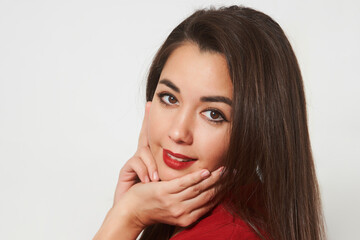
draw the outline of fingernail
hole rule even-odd
[[[204,178],[210,175],[210,172],[207,170],[203,170],[201,174],[202,177]]]
[[[223,166],[222,166],[219,171],[220,171],[220,175],[223,175],[225,171],[225,167]]]
[[[154,180],[158,180],[159,179],[157,171],[156,170],[153,174],[153,178]]]

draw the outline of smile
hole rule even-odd
[[[166,149],[163,149],[163,159],[166,165],[169,167],[173,169],[179,170],[184,169],[188,167],[196,161],[198,159],[194,159],[184,155],[174,153]]]
[[[192,160],[180,158],[174,156],[169,153],[167,153],[168,156],[173,159],[178,161],[183,162],[194,161]]]

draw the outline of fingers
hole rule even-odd
[[[200,217],[211,209],[216,203],[214,198],[215,194],[215,190],[214,185],[220,178],[223,167],[221,167],[210,174],[207,170],[203,170],[187,175],[183,177],[169,182],[173,183],[174,182],[179,184],[178,188],[173,191],[176,193],[171,193],[171,198],[167,198],[176,203],[178,204],[167,204],[167,206],[170,206],[171,211],[173,220],[176,225],[183,226],[187,226],[195,221]]]
[[[169,181],[167,185],[167,189],[169,193],[178,193],[191,186],[198,183],[207,178],[210,176],[210,172],[206,169],[205,169],[191,173],[179,178]]]
[[[121,196],[131,188],[134,184],[140,180],[142,182],[147,183],[145,182],[150,182],[146,165],[145,165],[139,157],[134,156],[134,157],[129,160],[120,171],[118,181],[115,192],[114,197],[114,204],[117,203]]]
[[[136,175],[142,182],[156,181],[160,181],[159,180],[157,169],[157,166],[154,158],[149,147],[143,147],[139,149],[138,149],[137,153],[127,162],[123,168],[123,169],[120,174],[122,176],[120,180],[125,181],[134,180],[134,176],[136,179]]]
[[[190,225],[213,208],[217,203],[214,198],[215,191],[213,188],[201,193],[195,198],[187,201],[172,205],[166,208],[170,214],[166,219],[170,224],[184,227]]]
[[[219,201],[215,198],[215,190],[214,185],[219,179],[223,168],[220,168],[212,173],[211,176],[197,184],[194,185],[177,194],[181,198],[187,200],[183,200],[180,205],[183,210],[182,215],[175,218],[175,224],[182,227],[185,227],[193,223],[213,208]]]
[[[145,108],[145,112],[141,130],[140,133],[138,144],[138,150],[136,155],[145,165],[147,169],[148,175],[147,173],[147,178],[144,176],[145,179],[151,179],[151,181],[158,181],[159,179],[156,163],[150,150],[148,146],[147,130],[148,126],[148,120],[149,112],[151,105],[151,101],[147,101]],[[139,176],[139,177],[143,183],[142,177]]]
[[[158,173],[157,170],[157,166],[154,158],[149,147],[143,147],[139,149],[137,154],[142,161],[145,165],[146,166],[149,178],[153,181],[158,181],[159,179]]]
[[[144,117],[140,133],[138,143],[138,147],[147,146],[148,146],[147,131],[148,121],[148,117],[151,104],[151,101],[149,101],[146,103]]]
[[[123,170],[124,172],[123,176],[124,176],[125,179],[127,175],[131,176],[135,173],[138,177],[140,180],[140,181],[145,183],[150,182],[150,177],[149,179],[147,167],[143,161],[137,156],[134,156],[133,158],[129,160],[127,164],[125,165]]]
[[[191,186],[183,190],[182,192],[178,193],[180,198],[181,198],[185,200],[196,198],[194,197],[198,196],[202,197],[201,196],[202,193],[212,187],[219,179],[221,175],[221,170],[222,172],[223,167],[221,167],[211,173],[211,176],[198,183]]]
[[[172,193],[178,193],[183,191],[193,186],[195,186],[201,182],[205,182],[203,184],[198,186],[192,189],[202,188],[198,190],[205,190],[212,182],[213,181],[217,181],[223,168],[224,167],[220,167],[220,168],[216,170],[215,170],[211,175],[209,171],[205,169],[191,173],[179,178],[178,178],[168,182],[171,184],[168,185],[169,189],[168,190]],[[209,177],[213,180],[211,181],[205,181],[204,179],[210,178]]]
[[[156,182],[152,182],[148,184],[135,184],[129,190],[126,196],[135,196],[135,199],[140,199],[142,204],[138,205],[136,210],[139,217],[144,222],[153,224],[159,222],[182,226],[187,226],[195,221],[212,208],[216,203],[214,183],[219,179],[222,168],[219,169],[211,173],[207,170],[200,170],[180,178],[169,181]],[[147,154],[145,150],[141,150],[141,158],[138,155],[129,165],[131,169],[142,172],[139,177],[143,174],[143,170],[138,170],[145,167],[145,162],[141,159],[145,159]],[[139,164],[140,161],[143,165]]]

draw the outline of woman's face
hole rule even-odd
[[[220,166],[229,144],[231,113],[232,91],[233,87],[229,74],[225,57],[221,54],[205,51],[201,52],[197,45],[190,43],[185,43],[173,51],[166,63],[161,74],[150,109],[148,123],[148,135],[149,145],[157,164],[160,180],[170,180],[200,169],[216,170]]]

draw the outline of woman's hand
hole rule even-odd
[[[184,227],[190,225],[215,206],[216,202],[212,201],[215,193],[214,185],[218,180],[221,174],[222,168],[220,168],[211,173],[207,170],[201,170],[170,181],[142,183],[138,183],[133,186],[124,194],[120,198],[109,212],[94,240],[99,239],[107,240],[114,239],[135,239],[145,227],[155,223],[164,223]]]
[[[114,198],[114,205],[118,202],[119,198],[132,187],[132,186],[140,181],[146,183],[152,181],[158,181],[159,179],[156,164],[152,154],[148,145],[147,130],[148,115],[151,102],[147,102],[143,121],[138,143],[138,148],[136,152],[133,157],[129,159],[120,171],[117,185]]]
[[[190,225],[211,209],[217,203],[213,201],[215,190],[214,185],[219,179],[222,169],[222,167],[211,173],[205,169],[192,173],[186,175],[182,177],[168,181],[145,183],[147,184],[140,183],[133,186],[114,208],[120,208],[127,206],[134,221],[138,226],[143,228],[149,225],[159,222],[184,227]]]
[[[108,213],[103,224],[94,239],[108,240],[113,239],[135,239],[145,227],[155,223],[165,223],[180,226],[187,226],[194,222],[211,209],[217,202],[212,201],[215,191],[214,185],[220,176],[221,168],[211,173],[205,169],[189,174],[177,179],[159,182],[156,164],[148,145],[147,130],[148,115],[151,102],[147,102],[143,123],[140,134],[137,152],[129,159],[120,172],[115,194],[113,206]]]

